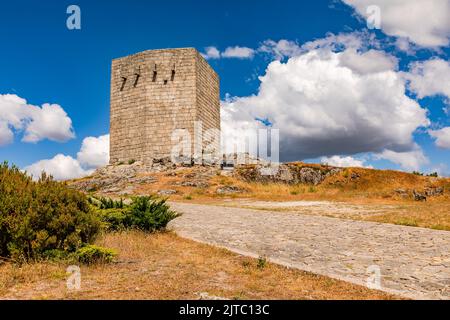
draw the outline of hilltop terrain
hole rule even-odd
[[[222,170],[214,166],[176,166],[167,161],[154,162],[152,167],[145,166],[138,162],[105,167],[98,170],[92,175],[84,178],[70,181],[69,185],[86,192],[114,196],[126,196],[148,194],[170,195],[173,200],[180,200],[189,196],[196,199],[229,197],[236,198],[253,198],[263,200],[356,200],[444,201],[449,200],[450,179],[408,173],[398,171],[361,168],[342,168],[316,164],[308,164],[299,162],[282,164],[271,174],[264,174],[263,165],[242,165],[230,170]]]
[[[147,195],[151,194],[168,197],[170,201],[178,201],[213,204],[285,211],[296,211],[303,214],[323,215],[344,218],[382,222],[439,229],[450,230],[450,179],[389,170],[381,170],[362,168],[341,168],[324,165],[303,163],[299,162],[282,164],[274,175],[263,175],[260,164],[238,166],[232,170],[225,170],[212,166],[175,166],[167,160],[154,161],[152,166],[145,166],[138,162],[114,166],[108,166],[98,170],[91,176],[68,182],[71,186],[90,194],[115,198],[126,198],[136,195]]]

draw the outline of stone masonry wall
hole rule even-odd
[[[196,70],[197,76],[196,96],[197,112],[197,121],[202,122],[202,135],[203,133],[202,149],[205,152],[209,152],[220,151],[220,101],[219,80],[218,76],[207,62],[198,52],[197,55],[197,66]],[[215,150],[207,150],[209,145]],[[217,152],[216,158],[220,156]],[[212,129],[217,129],[214,131],[210,130]]]
[[[147,163],[154,159],[170,157],[173,144],[171,140],[172,134],[176,129],[187,129],[194,141],[194,121],[203,121],[204,130],[214,127],[220,130],[220,111],[219,80],[217,75],[214,71],[195,49],[191,48],[180,49],[152,50],[113,60],[111,78],[110,151],[110,163],[115,164],[132,160],[138,160]]]

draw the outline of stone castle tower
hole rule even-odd
[[[219,77],[197,50],[193,48],[151,50],[112,60],[111,83],[110,129],[110,163],[115,164],[132,160],[141,161],[145,164],[157,159],[170,158],[173,145],[172,136],[175,130],[182,129],[190,133],[192,150],[194,150],[194,127],[201,121],[201,132],[206,135],[214,129],[220,130],[220,110]],[[220,147],[220,141],[218,137],[214,146],[218,151]],[[206,141],[201,141],[200,146],[202,152],[206,146]]]

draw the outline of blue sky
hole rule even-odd
[[[306,43],[322,39],[330,40],[329,35],[350,34],[357,38],[373,36],[371,42],[358,52],[375,49],[399,60],[395,72],[413,73],[416,90],[406,87],[405,94],[427,110],[428,126],[418,126],[412,133],[414,140],[409,146],[386,142],[386,148],[394,148],[393,152],[410,152],[419,150],[427,160],[420,160],[418,165],[404,165],[403,159],[408,154],[388,156],[379,145],[373,149],[362,147],[352,154],[347,147],[333,155],[316,149],[312,161],[321,161],[324,156],[329,161],[359,161],[367,166],[408,170],[415,168],[426,172],[438,170],[443,174],[450,173],[450,152],[447,146],[449,132],[440,130],[450,126],[449,114],[444,111],[448,106],[449,84],[444,77],[435,79],[444,82],[435,88],[409,66],[414,62],[421,63],[437,60],[448,63],[450,50],[447,41],[450,33],[445,14],[440,25],[423,26],[420,32],[412,26],[401,36],[395,35],[395,23],[387,19],[383,25],[383,13],[389,13],[390,7],[381,5],[382,28],[377,30],[368,30],[364,16],[364,1],[348,0],[349,5],[337,0],[303,1],[188,1],[99,0],[93,1],[3,1],[0,13],[0,35],[2,42],[0,53],[0,95],[12,94],[26,100],[28,105],[41,106],[45,103],[58,104],[72,121],[74,137],[55,139],[53,132],[28,141],[22,141],[26,133],[26,124],[20,128],[7,124],[14,135],[13,140],[0,146],[0,158],[24,167],[59,154],[67,155],[75,159],[85,137],[101,137],[109,132],[109,102],[110,64],[112,59],[148,49],[179,47],[194,47],[204,53],[206,47],[214,47],[222,53],[229,47],[251,48],[254,52],[251,57],[208,59],[221,78],[221,98],[232,97],[238,99],[235,107],[245,107],[245,98],[261,92],[259,76],[271,75],[265,69],[277,59],[286,65],[294,55],[275,56],[273,52],[261,52],[262,43],[270,39],[276,43],[284,39],[298,48],[297,56],[307,54]],[[81,10],[81,30],[69,30],[66,26],[67,6],[77,4]],[[263,106],[255,117],[269,120],[274,108],[259,101]],[[433,0],[437,15],[443,8],[450,8],[447,0]],[[429,67],[430,77],[441,69]],[[281,104],[276,112],[282,116],[285,111]],[[435,136],[430,135],[428,129],[438,132]],[[406,49],[398,39],[405,39]],[[439,27],[439,35],[432,34]]]

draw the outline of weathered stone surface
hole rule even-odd
[[[416,201],[426,201],[427,199],[428,198],[440,196],[444,195],[445,191],[443,187],[433,186],[429,186],[422,190],[424,191],[419,191],[415,189],[414,190],[402,189],[398,189],[394,191],[396,195],[397,195],[403,198],[411,198],[415,200]]]
[[[172,142],[172,135],[177,130],[183,130],[190,135],[190,152],[185,150],[190,158],[194,158],[194,144],[198,143],[200,155],[209,146],[214,151],[218,152],[220,148],[220,108],[219,77],[195,48],[184,48],[182,49],[149,50],[118,59],[112,60],[111,85],[110,136],[110,164],[127,163],[137,160],[147,165],[152,165],[155,170],[160,167],[166,167],[171,156],[172,146],[180,144],[180,141]],[[195,124],[201,121],[201,128],[197,131],[203,134],[203,140],[199,142],[194,140]],[[154,159],[164,159],[158,163]]]
[[[167,195],[172,195],[177,193],[177,191],[172,189],[168,189],[164,190],[160,190],[158,191],[158,195],[169,196]]]
[[[125,165],[109,166],[96,170],[91,176],[71,183],[70,186],[76,189],[86,192],[96,192],[122,195],[133,194],[136,186],[143,184],[155,183],[157,179],[148,173],[153,171],[151,167],[145,166],[141,162],[136,162],[130,165]]]
[[[440,196],[444,194],[444,188],[442,187],[427,187],[425,190],[425,192],[426,196],[431,197],[436,196]]]
[[[210,184],[204,181],[197,181],[193,180],[191,181],[184,181],[179,184],[182,186],[189,187],[204,188],[208,188]]]
[[[351,174],[351,180],[355,181],[356,180],[357,180],[361,177],[359,173],[353,172]]]
[[[286,212],[277,212],[192,204],[172,203],[172,208],[184,215],[172,221],[169,226],[182,236],[198,241],[227,248],[238,253],[255,257],[264,256],[274,262],[308,271],[359,284],[366,285],[368,280],[373,279],[373,273],[369,270],[375,270],[378,266],[381,273],[381,290],[402,295],[406,297],[422,299],[450,299],[450,232],[378,223],[348,220]]]
[[[397,189],[395,190],[395,194],[396,194],[402,198],[406,199],[410,197],[410,195],[408,191],[409,190],[401,189]]]
[[[426,201],[427,199],[426,195],[423,193],[419,192],[415,190],[413,190],[413,196],[415,201]]]
[[[276,167],[270,168],[263,164],[238,166],[235,171],[236,176],[246,181],[266,183],[269,182],[279,182],[289,184],[296,184],[301,183],[306,184],[317,185],[323,182],[327,177],[338,173],[343,170],[341,168],[329,167],[323,167],[303,165],[292,163],[288,163],[284,164],[281,164]]]
[[[218,188],[217,187],[216,193],[219,194],[223,194],[221,195],[228,194],[237,194],[246,191],[236,186],[223,186]]]

